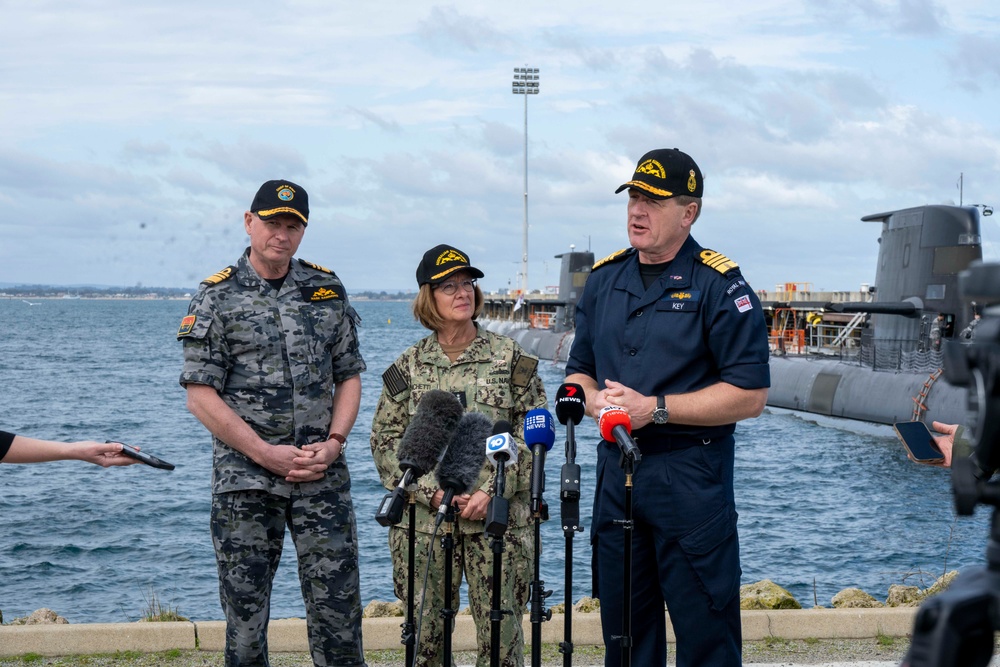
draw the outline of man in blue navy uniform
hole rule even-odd
[[[736,263],[718,252],[702,248],[689,233],[701,210],[704,179],[693,158],[677,149],[656,149],[641,157],[631,180],[616,190],[629,192],[627,228],[631,247],[596,263],[577,307],[575,338],[566,370],[566,380],[584,386],[588,413],[594,418],[607,405],[627,409],[642,460],[633,473],[633,555],[631,567],[631,664],[646,666],[666,665],[665,604],[677,639],[677,667],[741,665],[741,646],[739,549],[733,483],[735,423],[762,413],[770,383],[767,330],[759,300],[742,276]],[[616,444],[603,441],[599,446],[592,530],[595,594],[600,598],[607,667],[621,664],[623,585],[625,475]]]

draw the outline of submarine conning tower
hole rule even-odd
[[[979,212],[978,208],[946,205],[925,205],[895,211],[864,216],[861,220],[867,222],[882,222],[882,228],[875,282],[876,288],[875,303],[889,304],[907,302],[915,306],[915,317],[873,312],[870,335],[877,341],[917,341],[925,339],[927,329],[940,312],[945,314],[947,337],[955,334],[972,318],[973,308],[961,300],[958,287],[958,274],[973,262],[982,258]]]

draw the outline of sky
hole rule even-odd
[[[575,0],[439,3],[410,0],[371,4],[336,0],[189,2],[0,0],[0,283],[28,284],[189,287],[235,261],[248,243],[241,219],[262,181],[288,178],[309,191],[311,219],[297,256],[335,270],[350,291],[415,289],[415,269],[424,251],[442,242],[459,247],[486,276],[480,282],[487,291],[518,287],[521,273],[527,103],[528,285],[533,290],[558,284],[559,255],[573,247],[603,257],[626,246],[626,194],[615,194],[645,151],[674,146],[694,156],[705,176],[704,212],[691,231],[699,242],[736,260],[754,289],[797,281],[818,290],[850,290],[874,281],[880,224],[859,220],[865,215],[931,203],[1000,204],[1000,5],[993,0],[721,0],[640,2]],[[514,67],[538,67],[540,95],[512,95]],[[1000,214],[982,219],[985,259],[1000,262]]]

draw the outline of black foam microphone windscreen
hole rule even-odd
[[[487,457],[482,444],[492,433],[494,423],[482,413],[468,412],[463,415],[437,468],[437,476],[439,487],[445,491],[435,519],[436,526],[440,525],[445,518],[455,495],[467,493],[472,491]]]
[[[416,411],[402,437],[397,452],[400,469],[404,471],[411,470],[414,477],[420,477],[434,469],[452,438],[463,416],[463,409],[459,400],[451,393],[436,389],[426,392],[420,399]]]
[[[437,477],[440,488],[458,495],[472,491],[486,459],[486,455],[483,444],[493,432],[493,423],[487,416],[477,412],[466,412],[461,418],[449,443],[448,448],[437,469]]]

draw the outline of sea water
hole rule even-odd
[[[209,531],[211,447],[209,434],[185,409],[185,391],[178,385],[182,349],[175,336],[187,302],[164,300],[35,300],[33,306],[12,298],[0,302],[0,429],[55,440],[113,439],[135,444],[177,466],[169,472],[139,465],[108,470],[76,461],[24,466],[0,464],[0,607],[6,621],[47,606],[74,623],[136,621],[154,601],[194,620],[221,619],[216,571]],[[852,422],[820,423],[791,414],[769,412],[738,425],[736,487],[744,584],[768,578],[788,589],[803,606],[829,606],[836,591],[855,586],[883,600],[891,583],[926,586],[947,570],[984,563],[989,516],[981,507],[973,518],[954,518],[948,471],[910,463],[889,428]],[[360,413],[347,451],[359,532],[363,602],[393,599],[386,532],[373,518],[383,494],[367,439],[385,368],[407,347],[427,333],[413,319],[407,303],[358,301],[361,347],[367,363]],[[560,521],[558,470],[566,461],[564,428],[557,425],[557,439],[545,462],[550,520],[543,524],[540,577],[553,592],[548,605],[563,601],[567,544]],[[577,429],[577,462],[583,467],[581,519],[586,530],[572,537],[573,601],[591,593],[589,534],[597,428],[587,419]],[[287,538],[272,597],[272,618],[304,617],[292,542]],[[539,366],[550,402],[563,378],[564,366],[543,360]]]

